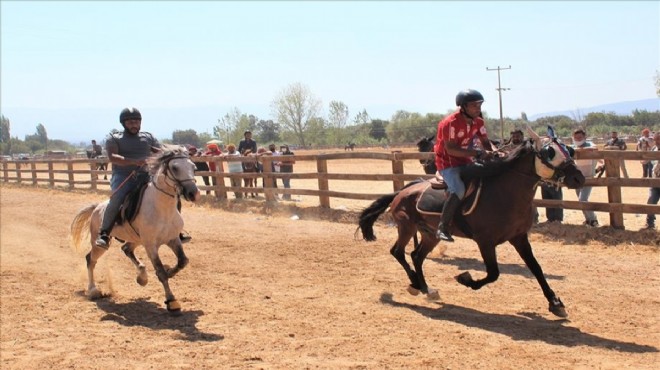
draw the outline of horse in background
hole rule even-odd
[[[428,137],[424,137],[417,141],[416,145],[419,152],[434,152],[434,144],[435,136],[430,136]],[[437,170],[435,162],[435,155],[430,158],[426,159],[420,159],[420,163],[423,167],[426,174],[436,174]]]
[[[186,200],[193,202],[200,198],[200,194],[195,182],[194,172],[195,166],[184,147],[164,145],[162,151],[149,159],[151,179],[145,184],[143,193],[138,199],[138,209],[133,217],[121,221],[112,228],[111,236],[126,243],[120,248],[133,263],[137,270],[137,283],[143,286],[148,282],[145,265],[135,256],[134,251],[138,245],[143,245],[165,292],[167,310],[174,315],[180,314],[181,306],[170,289],[168,281],[189,263],[184,252],[179,235],[183,228],[184,222],[177,208],[178,196],[182,195]],[[87,296],[91,299],[97,299],[105,295],[96,288],[94,276],[95,266],[107,249],[94,245],[108,201],[98,204],[92,204],[85,207],[76,214],[70,226],[73,245],[79,249],[84,234],[89,234],[90,238],[91,250],[86,256],[88,275]],[[175,267],[164,266],[157,252],[162,244],[168,245],[178,260]]]
[[[533,220],[532,202],[535,196],[537,183],[541,181],[564,185],[570,188],[578,188],[584,185],[585,179],[576,166],[569,148],[552,136],[552,141],[544,144],[535,133],[533,138],[511,152],[504,158],[486,164],[466,166],[461,175],[467,186],[471,183],[476,184],[477,190],[467,194],[462,201],[463,212],[457,212],[450,226],[452,235],[472,239],[477,243],[487,271],[485,278],[474,280],[468,271],[454,277],[459,283],[475,290],[498,279],[500,275],[495,247],[507,241],[512,244],[538,282],[549,304],[549,311],[560,317],[567,317],[565,306],[548,284],[541,267],[534,256],[528,236]],[[416,296],[420,291],[432,299],[439,299],[439,293],[427,285],[422,268],[424,260],[440,241],[435,234],[441,215],[438,211],[442,209],[446,196],[444,190],[434,190],[429,181],[419,181],[406,186],[401,190],[381,197],[360,213],[359,228],[365,241],[375,241],[373,225],[380,215],[389,209],[398,230],[398,238],[389,251],[402,266],[410,281],[408,292]],[[423,236],[410,255],[414,268],[406,261],[405,247],[418,230]]]
[[[346,151],[351,150],[349,151],[354,151],[354,149],[356,145],[356,144],[351,142],[347,144],[344,149]]]
[[[258,173],[259,169],[257,165],[257,160],[251,152],[251,150],[246,150],[243,155],[245,157],[250,157],[251,160],[243,162],[243,169],[244,173]],[[257,178],[247,177],[244,180],[244,186],[247,188],[257,188]],[[253,192],[245,192],[245,197],[246,199],[250,193],[252,198],[256,198],[257,194]]]

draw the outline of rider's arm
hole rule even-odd
[[[445,149],[450,156],[459,157],[469,157],[467,158],[476,157],[480,157],[482,152],[481,150],[473,149],[465,149],[461,148],[458,144],[452,141],[445,141]]]

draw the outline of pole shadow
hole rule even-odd
[[[454,322],[465,326],[477,328],[491,332],[505,335],[516,341],[541,341],[549,344],[570,347],[585,345],[591,347],[596,347],[629,353],[640,353],[659,352],[658,348],[652,346],[609,339],[582,332],[580,329],[561,325],[565,320],[548,320],[535,313],[522,312],[518,315],[511,315],[487,313],[464,307],[448,304],[438,303],[440,307],[432,308],[394,301],[392,293],[383,293],[380,298],[380,302],[391,306],[409,309],[430,319]]]
[[[204,312],[199,310],[193,311],[182,311],[180,316],[174,317],[169,314],[166,309],[162,308],[156,303],[148,301],[142,298],[125,303],[117,303],[109,299],[104,298],[95,301],[97,307],[107,313],[100,320],[110,320],[127,327],[140,326],[154,330],[174,330],[179,331],[179,339],[193,342],[202,341],[211,342],[223,340],[225,336],[211,333],[205,333],[196,328],[196,324]]]

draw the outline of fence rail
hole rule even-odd
[[[404,173],[404,162],[425,160],[433,157],[432,153],[401,152],[395,151],[390,153],[364,152],[354,152],[299,155],[287,156],[287,160],[293,160],[297,162],[314,162],[316,171],[310,172],[282,173],[271,171],[271,161],[283,159],[279,157],[262,156],[258,159],[263,165],[264,173],[229,173],[224,171],[227,161],[257,161],[254,157],[227,158],[219,157],[194,157],[193,162],[215,162],[217,170],[213,172],[207,171],[197,171],[196,176],[208,176],[215,179],[211,186],[199,185],[200,190],[213,192],[214,196],[221,199],[227,198],[228,192],[259,193],[264,195],[266,201],[274,201],[278,194],[300,195],[318,197],[320,206],[330,208],[330,198],[338,198],[358,200],[374,200],[387,193],[382,191],[367,193],[330,190],[330,181],[390,182],[392,191],[400,190],[406,182],[421,178],[430,178],[434,175],[420,175],[416,166],[416,173]],[[620,178],[620,169],[624,160],[660,160],[660,152],[643,152],[598,150],[600,151],[578,151],[575,159],[604,159],[606,171],[605,177],[587,179],[585,186],[607,187],[608,202],[580,202],[576,201],[535,199],[533,203],[537,207],[560,208],[576,210],[589,210],[609,213],[610,225],[615,228],[624,228],[623,213],[660,214],[660,206],[654,205],[622,203],[622,188],[641,188],[660,187],[660,178]],[[107,159],[43,159],[39,160],[2,160],[1,181],[35,185],[45,184],[51,187],[62,185],[70,189],[85,188],[96,190],[109,189],[109,180],[100,180],[100,176],[108,177],[111,172],[97,170],[101,164],[107,164]],[[328,164],[340,160],[381,160],[391,165],[382,167],[382,173],[340,173],[328,171]],[[275,187],[277,180],[284,178],[310,180],[316,180],[316,188],[311,189]],[[226,186],[225,179],[262,179],[264,186],[255,188]]]

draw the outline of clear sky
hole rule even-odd
[[[123,106],[136,106],[144,113],[143,128],[165,139],[176,129],[191,129],[207,133],[232,106],[263,119],[273,119],[269,105],[281,90],[292,83],[303,82],[322,103],[326,114],[329,101],[340,100],[349,106],[351,117],[365,108],[372,118],[389,119],[396,110],[443,113],[453,108],[455,94],[463,88],[478,88],[486,98],[484,109],[492,117],[499,117],[497,72],[485,68],[509,67],[501,73],[501,87],[512,89],[503,92],[503,113],[509,117],[591,107],[608,103],[655,98],[654,77],[660,66],[660,1],[359,1],[239,1],[132,1],[0,1],[1,22],[0,107],[12,125],[12,137],[35,133],[36,124],[43,123],[52,139],[81,140],[105,135],[110,129],[119,127],[118,115]]]

